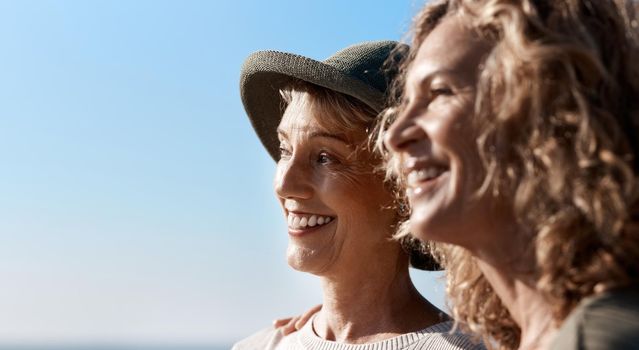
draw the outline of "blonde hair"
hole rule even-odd
[[[478,148],[487,174],[481,192],[511,199],[519,225],[531,228],[536,260],[537,288],[554,307],[553,317],[559,324],[584,297],[606,289],[627,285],[639,279],[639,218],[637,214],[639,145],[637,138],[639,115],[639,50],[634,2],[619,0],[441,0],[430,2],[414,19],[413,53],[417,51],[422,42],[444,17],[454,15],[462,16],[469,27],[494,44],[481,70],[478,81],[475,119],[479,131]],[[520,330],[479,269],[474,257],[463,248],[446,244],[434,244],[433,251],[447,269],[447,292],[455,319],[484,337],[487,345],[495,344],[502,349],[516,349],[520,340]],[[382,132],[402,108],[400,98],[386,113],[378,129]],[[414,58],[414,53],[402,64],[404,74]],[[395,160],[390,157],[389,168],[396,167]]]
[[[355,134],[366,135],[374,123],[378,113],[366,104],[353,97],[325,88],[312,84],[300,81],[291,85],[280,91],[280,94],[285,107],[290,105],[295,102],[297,103],[306,104],[320,112],[321,115],[331,116],[324,118],[317,118],[317,121],[321,127],[330,130],[338,130],[347,134]],[[364,142],[359,146],[364,146],[368,142]]]

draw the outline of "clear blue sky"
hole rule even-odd
[[[295,1],[291,0],[155,1],[79,1],[14,0],[0,3],[0,344],[21,342],[40,343],[227,343],[263,327],[274,317],[298,313],[321,301],[318,279],[290,270],[285,262],[286,228],[270,186],[274,165],[256,138],[244,114],[237,89],[240,64],[252,50],[277,49],[323,59],[344,46],[364,40],[401,39],[421,2],[354,0]],[[442,305],[443,285],[434,283],[434,274],[414,273],[419,288],[437,304]]]

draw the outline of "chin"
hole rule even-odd
[[[410,220],[410,231],[412,235],[422,240],[441,240],[436,238],[441,235],[439,233],[442,227],[436,224],[436,221],[442,221],[437,219],[437,213],[433,213],[433,203],[428,203],[425,205],[419,205],[418,203],[414,203]]]
[[[428,215],[412,215],[410,219],[410,231],[412,235],[423,241],[434,241],[444,243],[457,244],[461,243],[455,238],[459,238],[459,234],[454,233],[460,230],[459,224],[460,217],[454,218],[445,218],[440,216]]]
[[[322,252],[306,248],[302,248],[297,246],[289,246],[287,253],[287,261],[289,266],[297,271],[319,275],[326,268],[326,259],[323,258]]]
[[[410,231],[411,235],[423,241],[440,241],[440,239],[437,239],[437,231],[429,229],[429,225],[428,224],[418,220],[415,220],[411,218],[410,223]]]

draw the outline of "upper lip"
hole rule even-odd
[[[285,205],[285,209],[287,214],[308,215],[312,215],[327,216],[334,217],[335,215],[328,214],[324,214],[320,212],[316,212],[309,210],[305,208],[304,209],[297,207]]]
[[[431,168],[447,169],[448,167],[444,164],[435,160],[434,158],[430,157],[420,157],[418,158],[414,157],[405,158],[402,162],[402,173],[404,177],[407,177],[411,172],[424,169]]]
[[[332,218],[332,215],[323,214],[315,212],[299,211],[293,211],[287,210],[288,215],[289,214],[306,215],[312,215],[327,216],[331,216]]]

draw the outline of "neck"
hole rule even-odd
[[[529,249],[530,241],[522,240],[523,241],[505,245],[510,249],[504,249],[504,242],[475,253],[479,267],[521,330],[519,350],[540,349],[545,349],[549,347],[557,330],[552,314],[552,306],[536,287],[536,271],[532,267],[536,266],[533,249]]]
[[[322,309],[315,318],[314,327],[317,334],[324,339],[353,344],[376,342],[402,334],[423,329],[445,320],[447,316],[422,297],[411,282],[405,255],[401,254],[400,258],[393,262],[375,262],[361,265],[356,268],[349,268],[347,273],[322,277],[324,299]]]

